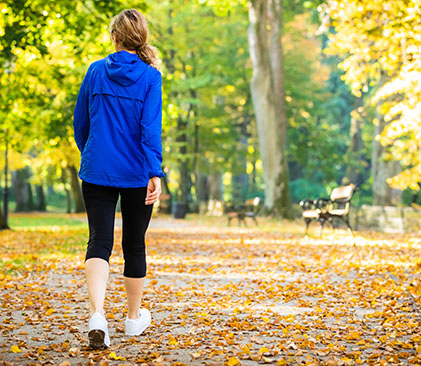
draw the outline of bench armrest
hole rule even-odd
[[[325,198],[319,198],[314,201],[314,203],[316,208],[320,210],[327,210],[328,206],[333,202],[329,199]]]
[[[312,200],[301,200],[299,204],[303,211],[310,210],[314,209],[315,207],[314,201]]]

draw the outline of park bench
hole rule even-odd
[[[242,221],[246,227],[247,226],[246,221],[246,217],[253,219],[257,227],[258,223],[256,216],[258,212],[259,206],[261,199],[258,197],[256,197],[245,201],[243,204],[235,205],[232,203],[227,203],[225,210],[227,214],[228,220],[228,226],[230,226],[232,220],[235,218],[238,220],[239,225]]]
[[[306,224],[306,228],[305,235],[307,236],[309,226],[312,221],[318,221],[320,224],[320,237],[327,221],[335,228],[333,219],[339,219],[346,223],[353,236],[353,230],[349,222],[349,215],[352,197],[357,187],[353,184],[349,184],[349,185],[338,187],[333,190],[329,198],[319,198],[315,200],[303,200],[299,203],[302,209],[302,216]]]

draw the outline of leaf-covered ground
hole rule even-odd
[[[232,365],[421,365],[421,281],[421,240],[419,234],[396,235],[364,232],[358,232],[354,240],[344,231],[327,231],[322,240],[317,237],[304,238],[302,223],[262,221],[260,227],[227,227],[224,218],[213,219],[193,218],[186,221],[176,221],[169,218],[154,218],[147,235],[148,253],[148,273],[143,304],[151,310],[153,323],[141,337],[129,338],[124,336],[125,296],[122,278],[121,228],[117,224],[106,305],[112,347],[105,351],[91,351],[87,349],[88,304],[83,261],[88,232],[83,216],[68,215],[56,216],[39,216],[14,217],[15,230],[0,232],[0,290],[1,298],[0,329],[0,361],[7,365]]]

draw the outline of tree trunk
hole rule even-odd
[[[234,202],[240,203],[245,201],[247,197],[249,185],[249,177],[247,173],[247,156],[246,154],[248,146],[248,141],[247,136],[244,134],[240,136],[239,146],[238,144],[239,151],[246,151],[236,156],[236,160],[233,164],[235,170],[232,177],[232,197]]]
[[[71,187],[74,200],[75,204],[75,213],[84,212],[86,212],[86,210],[83,199],[81,188],[79,182],[78,174],[77,169],[73,166],[68,166],[71,178]]]
[[[38,211],[42,211],[45,212],[46,210],[46,203],[44,191],[42,184],[35,186],[37,199],[37,203],[36,208]]]
[[[385,180],[398,174],[400,169],[400,163],[396,161],[388,161],[384,159],[384,155],[386,148],[377,141],[376,136],[382,132],[386,124],[382,115],[376,113],[377,121],[378,121],[375,125],[372,153],[372,167],[373,185],[372,189],[373,193],[373,204],[381,206],[391,206],[397,204],[400,200],[401,191],[391,188]]]
[[[362,153],[363,146],[362,133],[362,127],[364,120],[362,113],[363,101],[363,93],[359,98],[355,97],[354,102],[353,111],[351,112],[350,127],[350,145],[348,149],[348,163],[346,169],[345,176],[342,183],[347,184],[352,183],[360,186],[364,181],[364,157]]]
[[[71,195],[70,191],[67,187],[67,178],[66,169],[62,169],[62,173],[61,178],[64,188],[66,195],[66,213],[71,213]]]
[[[204,202],[207,202],[209,199],[209,190],[208,179],[208,175],[203,173],[197,172],[196,175],[196,186],[195,184],[196,192],[196,199],[199,204],[199,205]]]
[[[5,219],[2,211],[0,208],[0,230],[10,229],[10,228],[5,221]]]
[[[222,176],[220,172],[213,172],[209,177],[209,199],[211,200],[222,201],[223,195],[223,191]]]
[[[189,200],[190,192],[190,184],[189,170],[187,156],[187,133],[186,135],[187,123],[180,116],[177,120],[177,127],[178,135],[177,140],[180,144],[179,152],[180,154],[179,172],[180,172],[179,189],[177,201],[183,203],[187,205]]]
[[[31,211],[35,210],[36,206],[34,202],[32,190],[32,187],[30,183],[28,181],[26,184],[28,194],[27,209],[29,211]]]
[[[279,214],[284,217],[292,218],[288,181],[288,169],[286,151],[286,139],[287,119],[285,106],[283,64],[282,37],[282,0],[252,0],[249,4],[249,43],[250,53],[253,65],[253,73],[251,83],[251,93],[256,117],[265,186],[265,199],[264,208],[267,213],[274,214]]]
[[[32,210],[34,207],[32,195],[31,185],[27,181],[30,176],[30,167],[26,167],[15,171],[12,175],[12,180],[15,193],[16,205],[15,212],[26,212]]]

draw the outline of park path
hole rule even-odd
[[[237,227],[229,228],[219,223],[214,225],[154,217],[147,235],[148,255],[148,272],[143,305],[151,309],[153,321],[151,327],[139,338],[124,337],[125,297],[122,279],[121,227],[116,219],[114,252],[111,258],[110,277],[105,307],[110,329],[111,347],[108,351],[91,351],[86,348],[88,311],[82,251],[70,256],[54,257],[49,267],[2,279],[1,295],[2,305],[0,332],[0,359],[7,365],[188,365],[402,365],[421,365],[421,323],[419,311],[419,259],[421,255],[421,242],[417,235],[387,235],[370,233],[360,234],[354,239],[340,231],[327,233],[323,239],[313,238],[306,241],[294,225],[273,228]]]

